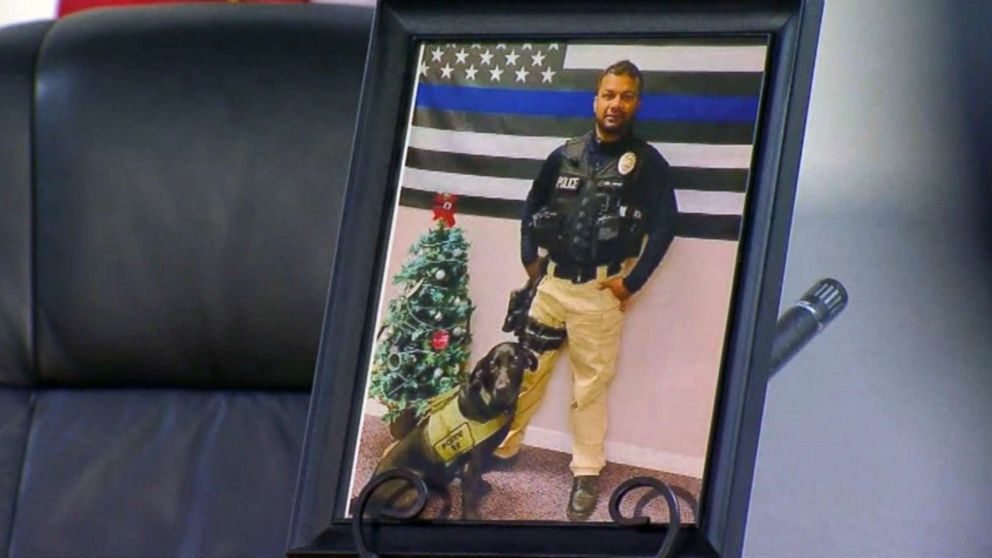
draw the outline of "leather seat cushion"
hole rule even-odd
[[[23,455],[30,423],[31,391],[26,389],[2,388],[0,392],[0,549],[6,549],[10,538],[9,534],[15,507],[15,500],[20,479]]]
[[[118,390],[47,390],[36,393],[32,421],[27,440],[10,545],[10,558],[73,556],[114,556],[227,558],[283,555],[308,403],[308,394],[288,392],[212,392],[122,389]]]

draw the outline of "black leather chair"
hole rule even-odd
[[[254,6],[212,5],[93,10],[63,20],[0,28],[0,546],[10,558],[83,557],[246,557],[283,555],[354,122],[372,10],[340,6]]]

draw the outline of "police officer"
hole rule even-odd
[[[599,77],[594,104],[595,130],[567,142],[548,156],[527,197],[521,232],[521,257],[531,281],[540,281],[529,312],[523,340],[540,354],[537,371],[526,375],[510,433],[496,452],[498,458],[511,459],[519,450],[525,429],[540,404],[560,350],[566,341],[572,375],[571,421],[573,433],[572,462],[573,483],[566,512],[571,520],[587,519],[595,509],[599,494],[598,475],[606,463],[603,448],[607,425],[606,392],[615,371],[621,332],[622,315],[632,295],[643,286],[664,256],[674,236],[677,208],[666,161],[657,150],[632,134],[632,125],[641,101],[642,77],[638,68],[629,61],[620,61],[606,68]],[[547,257],[539,257],[538,248],[544,248]]]

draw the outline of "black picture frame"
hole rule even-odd
[[[417,40],[488,40],[522,38],[625,38],[683,36],[768,36],[769,52],[741,243],[741,251],[707,467],[707,477],[697,525],[682,528],[679,556],[734,558],[742,554],[748,504],[765,394],[768,360],[777,314],[822,6],[822,0],[624,2],[559,0],[448,2],[441,1],[381,0],[376,10],[353,153],[334,263],[293,515],[289,556],[355,556],[349,520],[334,516],[347,490],[364,390],[363,364],[367,362],[394,198],[397,168],[401,159]],[[371,531],[370,541],[380,555],[397,556],[654,556],[667,528],[663,524],[634,529],[617,525],[520,522],[452,523],[381,523]]]

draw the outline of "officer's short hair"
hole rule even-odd
[[[596,91],[598,91],[602,81],[606,75],[611,74],[619,76],[629,76],[635,79],[637,84],[637,92],[640,96],[643,86],[643,80],[641,72],[637,66],[628,60],[621,60],[607,67],[600,75],[597,81]]]

